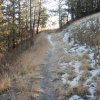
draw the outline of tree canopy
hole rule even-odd
[[[1,51],[5,51],[10,48],[15,48],[16,45],[23,41],[28,39],[29,38],[33,37],[36,32],[38,35],[39,29],[40,27],[44,27],[46,26],[46,22],[48,18],[48,16],[46,10],[43,6],[43,4],[42,6],[43,0],[2,0],[4,1],[0,1],[0,10],[1,8],[0,13],[0,44],[1,48],[0,46]]]

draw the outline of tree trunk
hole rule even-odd
[[[40,0],[39,11],[38,18],[37,29],[36,33],[38,34],[39,30],[40,19],[41,11],[41,0]]]
[[[15,25],[14,27],[15,23],[15,5],[14,0],[13,1],[13,13],[12,11],[13,15],[13,30],[12,28],[13,36],[12,43],[13,43],[12,47],[15,48]]]
[[[35,6],[34,13],[34,17],[33,26],[33,30],[32,34],[33,32],[32,37],[35,33],[35,28],[36,18],[35,20],[36,14],[35,16],[36,9],[36,5]],[[36,4],[36,2],[34,3]]]
[[[31,32],[30,38],[32,35],[32,7],[31,3],[32,5],[32,0],[30,0],[30,34]]]

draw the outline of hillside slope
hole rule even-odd
[[[61,32],[54,34],[53,39],[55,42],[56,45],[55,56],[56,54],[55,58],[57,62],[54,65],[55,70],[53,76],[55,85],[54,86],[55,89],[59,99],[57,100],[99,100],[100,98],[100,86],[99,88],[100,82],[100,39],[100,34],[99,36],[100,30],[100,13],[98,13],[76,21],[61,31]]]
[[[78,20],[65,28],[61,31],[47,34],[49,33],[42,33],[38,35],[34,44],[35,45],[21,54],[12,65],[8,65],[9,67],[9,75],[5,76],[5,78],[1,78],[0,81],[1,81],[0,86],[0,100],[100,100],[100,46],[99,41],[100,37],[99,34],[100,24],[100,13]],[[7,86],[7,90],[6,88],[5,86]]]

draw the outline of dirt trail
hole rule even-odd
[[[44,91],[44,94],[41,94],[39,98],[39,100],[57,100],[53,89],[52,76],[52,66],[53,56],[54,44],[51,38],[51,35],[48,35],[48,41],[50,45],[50,47],[48,53],[48,54],[45,60],[45,64],[41,65],[41,74],[44,78],[45,79],[41,80],[41,87]]]

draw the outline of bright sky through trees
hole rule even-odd
[[[52,10],[56,10],[58,7],[57,0],[46,0],[46,4],[45,2],[44,5],[46,8],[49,15],[49,18],[47,23],[47,27],[52,28],[58,28],[59,27],[58,20],[58,15],[53,15],[55,14],[50,11]]]

